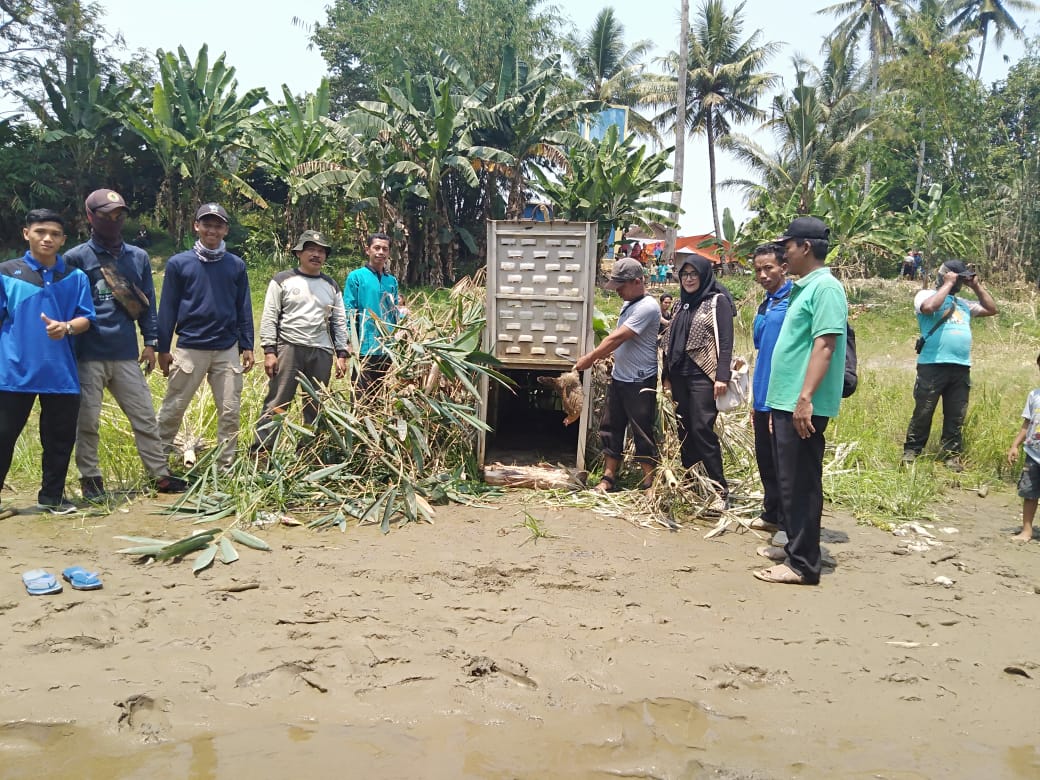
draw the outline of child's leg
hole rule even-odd
[[[1029,541],[1032,539],[1033,523],[1038,504],[1038,499],[1027,499],[1023,500],[1023,527],[1020,533],[1014,536],[1013,539],[1023,541]]]

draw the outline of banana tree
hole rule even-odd
[[[402,177],[399,192],[414,199],[422,239],[412,281],[437,286],[453,280],[456,240],[464,241],[472,250],[476,249],[472,234],[455,220],[453,199],[445,196],[444,187],[476,190],[479,184],[474,162],[515,164],[515,158],[507,152],[474,142],[471,112],[480,107],[490,94],[491,84],[486,84],[470,89],[458,89],[464,81],[450,71],[445,78],[428,75],[419,78],[417,88],[407,75],[401,88],[384,86],[380,90],[381,101],[362,101],[349,118],[351,124],[369,137],[379,138],[393,144],[403,158],[387,166],[386,175]]]
[[[619,139],[617,126],[610,126],[601,142],[590,149],[573,150],[569,156],[569,172],[559,179],[551,178],[539,169],[535,169],[538,191],[555,205],[557,216],[565,219],[598,223],[598,258],[606,254],[606,242],[612,228],[634,226],[650,229],[653,222],[676,227],[674,216],[681,210],[666,197],[677,187],[674,182],[660,179],[670,168],[671,147],[648,156],[645,145],[636,145],[635,136]]]
[[[213,188],[213,180],[225,182],[254,200],[259,197],[234,175],[231,151],[243,142],[250,113],[266,96],[265,88],[252,88],[239,97],[236,92],[235,68],[227,65],[223,52],[210,68],[208,46],[204,44],[193,63],[182,46],[175,54],[158,49],[159,80],[150,90],[151,102],[125,102],[119,118],[158,156],[165,177],[164,186],[168,227],[177,240],[183,239],[192,212]],[[147,87],[139,83],[141,91],[147,93]]]
[[[67,80],[41,67],[39,76],[44,92],[43,99],[17,93],[42,125],[42,141],[59,148],[68,165],[67,169],[74,193],[80,198],[86,195],[90,176],[99,174],[98,168],[110,155],[119,124],[112,116],[122,101],[128,98],[132,90],[128,85],[120,84],[114,74],[104,76],[93,48],[84,42],[76,45],[76,55],[72,60]]]
[[[304,192],[303,187],[315,173],[334,168],[341,158],[340,147],[325,121],[330,111],[328,79],[323,79],[315,93],[298,100],[286,85],[282,86],[283,102],[271,106],[254,116],[243,142],[246,146],[254,164],[286,188],[283,216],[284,238],[289,239],[306,226],[317,227],[320,205],[312,195],[313,191]]]

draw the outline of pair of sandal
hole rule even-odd
[[[24,586],[29,594],[34,596],[55,594],[62,591],[62,586],[54,575],[42,569],[26,571],[22,576]],[[102,588],[102,582],[97,572],[90,572],[80,566],[72,566],[63,570],[62,577],[74,590],[96,590]]]

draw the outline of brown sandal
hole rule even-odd
[[[753,576],[758,579],[765,582],[779,584],[808,585],[812,584],[802,575],[795,571],[786,564],[778,564],[777,566],[753,572]]]
[[[591,490],[594,492],[604,494],[618,492],[615,477],[605,474],[600,477],[599,482],[596,487]],[[605,483],[606,487],[602,489],[601,488]]]

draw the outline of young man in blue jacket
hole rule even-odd
[[[130,423],[139,455],[155,489],[162,493],[177,493],[186,490],[186,483],[170,474],[160,438],[150,391],[140,366],[149,374],[155,367],[158,335],[154,286],[149,257],[144,250],[124,242],[122,232],[129,210],[123,196],[109,188],[91,192],[85,203],[87,219],[91,227],[90,240],[69,250],[64,257],[69,266],[81,269],[88,277],[97,318],[93,327],[77,339],[77,358],[81,392],[75,455],[83,498],[96,502],[106,497],[99,459],[99,432],[103,392],[107,388]],[[138,329],[143,340],[143,348],[138,353]]]
[[[42,479],[37,508],[56,514],[68,514],[77,508],[64,499],[65,482],[76,434],[80,390],[72,338],[87,332],[96,317],[86,276],[80,270],[69,267],[58,253],[65,241],[63,218],[54,211],[41,209],[28,212],[23,234],[30,247],[23,257],[0,263],[0,487],[8,476],[16,442],[38,397],[40,404],[39,435],[42,448]]]
[[[366,253],[368,259],[366,265],[351,272],[346,279],[343,297],[348,327],[356,328],[359,340],[362,369],[357,381],[357,390],[364,391],[383,378],[390,366],[391,360],[383,345],[383,338],[377,321],[382,321],[384,329],[391,329],[398,321],[399,292],[396,278],[385,270],[390,250],[390,237],[382,232],[368,235]]]
[[[159,432],[167,454],[173,452],[175,438],[188,405],[204,379],[208,380],[217,410],[219,464],[228,469],[235,459],[239,428],[239,416],[243,372],[253,368],[254,329],[248,279],[244,260],[226,250],[224,240],[229,230],[228,214],[218,203],[207,203],[198,208],[193,226],[199,238],[192,249],[173,256],[167,261],[158,314],[158,362],[163,375],[169,378],[168,389],[158,416]],[[178,336],[176,350],[170,352],[174,333]]]

